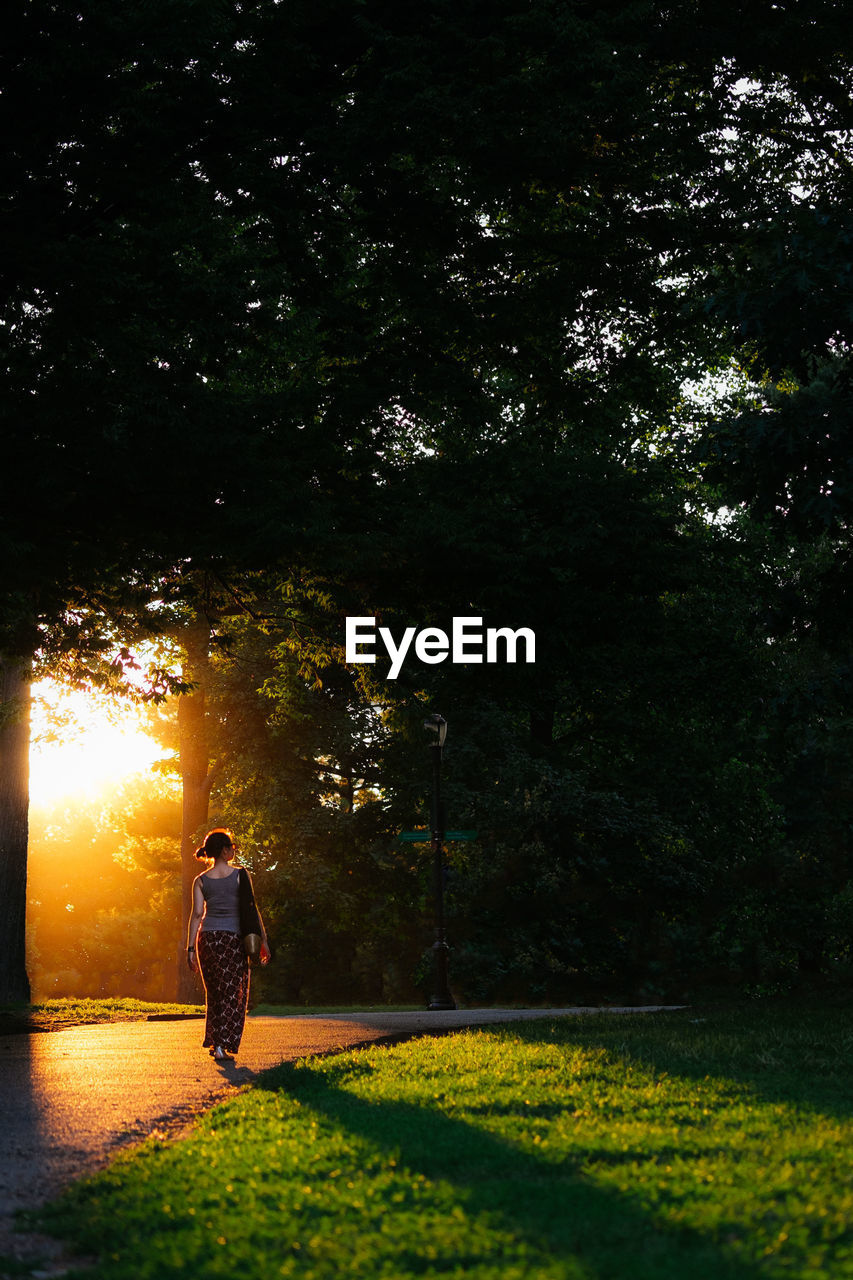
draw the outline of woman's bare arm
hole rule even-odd
[[[204,899],[200,883],[200,877],[197,877],[193,884],[193,909],[189,920],[187,944],[190,967],[195,969],[195,946],[198,933],[204,913]]]

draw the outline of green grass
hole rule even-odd
[[[257,1086],[211,1112],[187,1140],[169,1145],[152,1140],[27,1221],[55,1233],[97,1262],[84,1273],[92,1280],[236,1276],[248,1280],[439,1276],[475,1280],[751,1280],[756,1277],[838,1280],[853,1273],[853,1011],[752,1006],[746,1009],[654,1015],[608,1015],[519,1023],[302,1061],[260,1076]]]
[[[168,1014],[181,1015],[204,1013],[204,1006],[146,1002],[130,998],[70,998],[54,998],[30,1004],[0,1006],[0,1020],[25,1021],[29,1024],[52,1029],[89,1023],[110,1022],[146,1019],[149,1014]]]
[[[94,1023],[143,1020],[152,1015],[203,1015],[204,1004],[186,1005],[166,1002],[158,1003],[142,1001],[130,998],[70,998],[54,998],[26,1005],[0,1006],[0,1031],[12,1029],[18,1024],[56,1030],[69,1026]],[[408,1005],[369,1006],[359,1005],[314,1006],[307,1007],[260,1004],[251,1011],[251,1016],[304,1016],[312,1014],[362,1012],[395,1012],[416,1010],[420,1006]]]
[[[104,1022],[144,1020],[150,1015],[198,1015],[204,1013],[204,1004],[186,1005],[165,1002],[161,1003],[148,1002],[129,998],[54,998],[30,1004],[0,1006],[0,1033],[3,1023],[15,1024],[22,1023],[55,1030],[67,1026]],[[413,1005],[383,1005],[289,1006],[260,1004],[250,1012],[252,1016],[305,1016],[309,1014],[364,1012],[389,1012],[412,1011],[422,1007]]]

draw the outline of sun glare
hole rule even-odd
[[[79,690],[66,690],[46,680],[33,685],[33,743],[30,756],[30,798],[33,806],[44,806],[70,795],[91,798],[120,784],[125,778],[146,768],[166,754],[163,747],[145,733],[140,724],[138,714],[131,705],[117,706]]]

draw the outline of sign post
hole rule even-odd
[[[447,730],[447,721],[440,715],[434,712],[424,723],[424,727],[436,733],[436,740],[431,743],[433,784],[430,840],[433,858],[433,870],[435,909],[435,941],[433,945],[434,965],[434,991],[428,1006],[429,1011],[455,1010],[457,1006],[449,990],[448,971],[448,946],[446,938],[444,910],[444,818],[441,800],[441,771],[442,753]]]

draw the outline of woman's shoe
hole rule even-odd
[[[216,1046],[213,1051],[213,1056],[216,1061],[222,1061],[229,1060],[231,1056],[220,1046]]]

